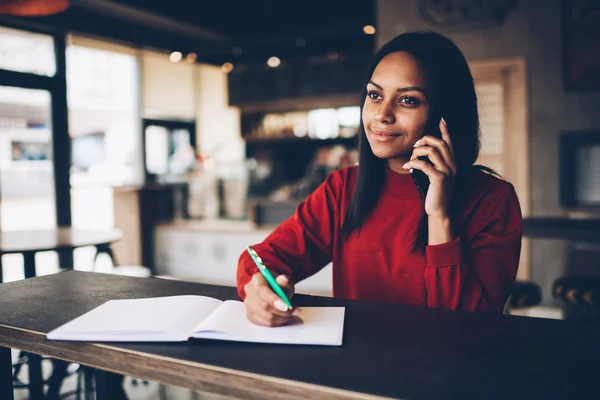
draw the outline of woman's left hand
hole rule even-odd
[[[442,139],[436,138],[432,136],[425,136],[416,142],[410,161],[402,167],[406,169],[416,169],[420,170],[428,176],[430,181],[430,185],[425,200],[425,211],[429,217],[434,217],[447,218],[449,215],[449,205],[451,200],[455,177],[457,172],[455,161],[454,151],[445,121],[442,119],[439,124],[440,130],[442,135]],[[422,156],[428,157],[431,163],[416,158]]]

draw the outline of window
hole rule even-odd
[[[530,186],[529,179],[529,148],[527,122],[527,90],[525,69],[526,65],[523,59],[508,59],[506,60],[490,60],[471,62],[470,65],[479,101],[481,142],[482,148],[477,164],[482,164],[493,169],[513,185],[518,196],[523,216],[527,217],[529,213]],[[517,279],[529,279],[529,239],[523,239],[521,258]]]
[[[40,75],[53,76],[56,71],[54,48],[54,42],[51,36],[2,27],[0,27],[0,68],[19,72],[30,73]]]

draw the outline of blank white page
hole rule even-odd
[[[187,340],[199,322],[204,320],[221,305],[222,301],[210,297],[189,295],[139,299],[111,300],[49,333],[47,338],[51,340],[113,341],[168,341]]]
[[[287,344],[330,345],[338,346],[342,344],[345,307],[310,307],[302,308],[299,322],[286,326],[272,328],[259,326],[252,323],[247,319],[244,303],[236,301],[225,301],[221,307],[217,310],[198,327],[193,337],[198,338],[238,341]]]

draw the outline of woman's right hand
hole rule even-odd
[[[287,306],[271,288],[260,272],[254,274],[251,280],[244,288],[246,296],[245,301],[247,313],[247,317],[252,323],[263,326],[272,327],[285,325],[293,321],[300,311],[297,307],[290,311]],[[294,285],[289,277],[280,274],[276,279],[279,284],[290,299],[294,293]]]

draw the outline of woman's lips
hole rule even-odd
[[[392,141],[402,135],[399,133],[389,131],[381,130],[370,128],[371,137],[375,140],[381,142],[388,142]]]

